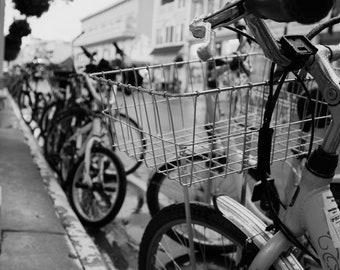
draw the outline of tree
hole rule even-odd
[[[18,55],[20,51],[22,37],[31,34],[31,29],[26,19],[22,20],[15,20],[11,25],[9,29],[9,34],[5,38],[5,61],[11,61],[15,60]],[[39,18],[43,13],[48,11],[51,3],[56,0],[12,0],[14,6],[21,14],[27,16],[25,17],[35,16]],[[63,0],[67,2],[71,2],[74,0]]]
[[[28,20],[16,20],[10,25],[9,29],[9,33],[12,35],[20,37],[26,36],[30,34],[31,33],[31,29],[29,23],[26,21]]]
[[[56,0],[13,0],[11,1],[15,4],[15,8],[22,14],[28,16],[33,16],[40,17],[43,13],[48,11],[51,3]],[[66,2],[71,2],[74,0],[63,0]]]
[[[7,61],[12,61],[16,59],[20,51],[21,43],[21,38],[19,38],[10,34],[5,37],[5,52],[4,59]]]
[[[6,61],[12,61],[16,59],[20,51],[22,37],[29,35],[31,33],[31,29],[27,21],[25,20],[16,20],[10,25],[9,29],[9,33],[5,38],[5,55],[4,57]]]
[[[28,16],[33,16],[40,17],[44,12],[48,11],[48,10],[50,6],[51,0],[12,0],[15,5],[15,8],[22,14]]]

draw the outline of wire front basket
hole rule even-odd
[[[262,54],[257,53],[242,55],[232,55],[225,58],[218,58],[206,63],[199,61],[180,62],[142,67],[137,67],[92,74],[91,76],[101,84],[105,90],[102,94],[104,113],[108,118],[108,122],[114,138],[114,146],[131,156],[144,161],[146,165],[168,175],[173,171],[177,171],[175,178],[183,185],[187,185],[216,178],[225,177],[230,174],[237,173],[256,166],[258,131],[261,126],[265,103],[269,92],[269,76],[270,64]],[[309,101],[301,86],[292,78],[285,80],[273,117],[272,126],[274,130],[271,158],[272,162],[282,161],[297,155],[303,155],[307,153],[310,141],[311,115],[314,111],[318,132],[314,138],[314,143],[319,143],[330,118],[327,108],[315,87],[315,82],[308,76],[305,80],[308,89],[312,91],[312,100]]]

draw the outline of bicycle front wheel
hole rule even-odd
[[[69,191],[68,193],[71,206],[84,226],[98,227],[97,228],[105,225],[113,220],[120,210],[125,198],[127,182],[123,166],[120,161],[114,153],[107,149],[102,147],[94,147],[91,152],[89,175],[91,183],[85,183],[83,176],[84,176],[85,162],[83,156],[74,167],[70,173],[67,182]]]
[[[115,120],[111,120],[110,124],[112,129],[114,142],[114,148],[115,152],[120,159],[123,163],[125,170],[126,174],[129,174],[135,171],[143,162],[146,149],[146,140],[141,129],[135,121],[124,114],[118,113]]]
[[[236,266],[241,267],[252,259],[257,252],[256,247],[250,244],[246,248],[247,240],[247,236],[237,227],[231,222],[224,218],[222,214],[211,206],[197,203],[190,204],[191,218],[191,223],[195,247],[194,252],[196,260],[196,269],[236,269]],[[188,232],[188,226],[186,222],[185,205],[181,202],[164,208],[149,222],[143,235],[139,250],[139,259],[138,257],[139,270],[168,269],[192,269],[188,247],[189,243],[182,237],[184,232]],[[178,234],[179,241],[173,241]],[[168,236],[172,233],[172,237]]]

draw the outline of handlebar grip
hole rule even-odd
[[[315,23],[326,17],[329,12],[332,8],[336,0],[245,0],[245,4],[248,11],[259,17],[267,19],[271,19],[275,21],[282,22],[291,22],[296,21],[303,24],[310,24]]]

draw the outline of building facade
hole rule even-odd
[[[193,37],[189,30],[189,25],[193,18],[216,11],[225,4],[225,0],[118,0],[101,10],[87,16],[81,20],[83,33],[74,39],[70,50],[67,44],[56,43],[53,46],[42,41],[33,42],[21,58],[28,62],[37,54],[49,53],[53,58],[53,62],[58,62],[63,60],[62,52],[73,56],[77,66],[83,66],[88,64],[88,60],[80,48],[81,45],[91,52],[96,52],[96,60],[105,59],[111,61],[118,57],[116,49],[113,45],[114,41],[126,54],[125,60],[130,64],[142,65],[149,64],[170,63],[175,61],[197,59],[197,50],[203,41]],[[234,53],[238,45],[237,35],[232,31],[222,28],[216,30],[216,56]],[[268,25],[275,37],[279,37],[285,34],[306,34],[312,27],[295,23],[284,24],[266,20]],[[338,43],[340,38],[340,25],[333,28],[333,36],[326,30],[312,42],[319,43]],[[181,71],[179,75],[181,80],[181,91],[186,91],[188,77],[193,76],[202,84],[202,78]],[[166,76],[171,80],[174,71],[168,68]]]
[[[116,55],[112,42],[115,41],[124,51],[128,57],[137,62],[162,63],[172,62],[180,57],[185,60],[198,58],[196,52],[202,41],[194,38],[189,31],[189,25],[192,19],[203,14],[207,14],[219,9],[225,4],[225,0],[121,0],[102,10],[88,16],[82,19],[83,35],[74,42],[76,47],[81,45],[92,51],[97,51],[97,58],[113,59]],[[233,52],[237,46],[236,34],[232,31],[225,29],[218,29],[216,32],[216,43],[217,55],[224,55]],[[267,20],[269,26],[274,35],[278,37],[284,34],[296,34],[306,33],[312,27],[295,23],[286,24],[274,22]],[[329,41],[335,39],[325,33],[314,41],[318,43],[320,39]],[[76,52],[78,60],[82,57],[80,49]],[[335,36],[339,36],[338,29],[334,28]]]
[[[122,49],[126,55],[126,60],[132,63],[149,63],[151,60],[150,56],[151,48],[152,23],[153,1],[147,0],[120,0],[102,10],[81,19],[83,34],[74,40],[74,48],[75,58],[78,64],[86,64],[89,62],[78,46],[83,46],[91,52],[96,52],[97,61],[101,59],[112,60],[117,57],[115,48],[112,42],[116,42],[120,49]]]

